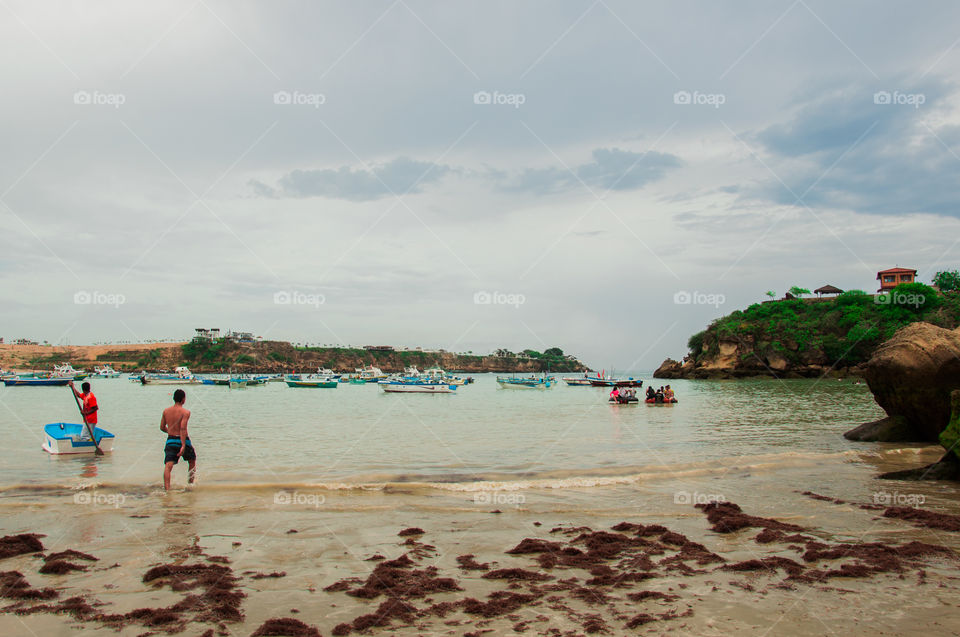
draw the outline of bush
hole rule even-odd
[[[935,309],[940,306],[941,300],[936,291],[932,287],[917,282],[901,284],[895,287],[890,293],[876,297],[877,304],[886,305],[889,309],[898,307],[907,308],[916,312],[921,312]]]
[[[839,306],[862,305],[870,305],[873,301],[873,296],[864,291],[854,289],[856,290],[850,290],[837,296],[836,302]]]
[[[701,331],[691,336],[688,340],[687,346],[688,346],[690,354],[695,358],[699,356],[703,350],[704,338],[706,334],[706,331]]]

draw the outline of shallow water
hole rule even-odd
[[[207,386],[187,387],[191,438],[198,452],[202,482],[221,485],[279,484],[346,485],[385,483],[459,484],[495,480],[512,484],[569,485],[584,477],[636,475],[649,468],[761,455],[789,463],[796,455],[841,453],[853,447],[837,435],[850,426],[881,415],[865,386],[845,381],[802,381],[674,382],[680,402],[675,405],[608,405],[605,389],[561,386],[545,391],[499,390],[492,375],[480,375],[476,384],[460,388],[455,395],[387,395],[374,386],[341,385],[336,389],[292,389],[279,382],[241,390]],[[0,485],[74,485],[89,480],[137,489],[158,484],[165,436],[158,429],[161,410],[170,403],[174,386],[142,386],[118,378],[93,383],[101,406],[100,425],[116,434],[115,451],[108,457],[89,461],[38,454],[44,422],[77,422],[76,407],[65,388],[5,388],[1,397],[0,428],[11,445],[0,474]]]
[[[171,593],[143,590],[142,572],[197,541],[207,554],[229,556],[234,571],[286,571],[287,577],[244,582],[246,621],[230,634],[248,634],[269,616],[295,616],[329,634],[334,625],[369,610],[370,603],[321,590],[341,577],[369,575],[371,554],[399,557],[405,550],[396,533],[407,526],[422,527],[437,551],[428,561],[453,576],[476,598],[494,587],[478,575],[457,572],[455,556],[470,553],[503,566],[529,566],[529,562],[503,553],[525,537],[545,537],[556,525],[583,525],[603,530],[623,520],[664,524],[730,559],[749,559],[769,549],[749,541],[755,533],[715,535],[694,503],[715,499],[736,501],[749,513],[801,524],[826,541],[923,541],[960,548],[956,534],[919,528],[851,506],[815,501],[798,493],[806,489],[857,503],[923,501],[925,507],[960,514],[960,495],[954,486],[938,483],[916,485],[876,480],[876,473],[936,460],[938,447],[877,445],[846,441],[841,434],[854,425],[882,416],[865,386],[837,380],[673,382],[680,402],[672,406],[618,406],[606,404],[606,390],[563,386],[547,391],[500,390],[491,376],[479,376],[476,385],[459,388],[456,395],[385,395],[373,386],[343,385],[334,390],[291,389],[280,383],[238,391],[222,387],[187,387],[191,436],[199,454],[199,484],[184,491],[185,466],[175,468],[175,491],[164,497],[161,487],[163,434],[158,429],[160,411],[170,402],[173,387],[143,387],[121,379],[93,383],[102,409],[100,425],[118,435],[114,452],[103,458],[52,458],[40,450],[40,429],[45,422],[76,421],[72,399],[63,388],[6,388],[0,395],[0,424],[9,446],[0,467],[0,534],[40,531],[49,550],[75,548],[102,558],[90,573],[39,577],[30,557],[8,558],[1,568],[22,570],[32,582],[93,594],[117,612],[175,601]],[[754,576],[664,577],[655,581],[659,590],[680,589],[697,608],[692,616],[645,627],[654,632],[781,634],[824,634],[828,629],[857,634],[883,629],[894,634],[922,629],[933,634],[954,634],[960,627],[949,611],[958,571],[944,565],[923,588],[890,575],[883,582],[851,580],[832,590],[764,590]],[[77,626],[63,617],[0,615],[3,634],[74,634]],[[583,631],[561,614],[550,614],[528,634],[550,629]],[[464,634],[440,621],[401,634]],[[756,590],[724,586],[731,579],[754,582]],[[511,635],[511,621],[497,620],[489,628]],[[543,615],[543,608],[519,611],[528,620]],[[116,634],[112,630],[86,625],[84,633]]]

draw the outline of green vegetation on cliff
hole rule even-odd
[[[759,303],[717,319],[705,331],[692,335],[687,343],[694,362],[718,357],[721,342],[732,342],[751,345],[738,349],[743,357],[764,361],[772,357],[784,359],[791,365],[827,365],[835,367],[849,367],[866,361],[880,343],[890,338],[897,329],[914,322],[924,321],[943,327],[953,329],[960,325],[960,293],[954,292],[939,294],[932,288],[921,283],[901,284],[889,294],[876,296],[857,290],[846,292],[833,299],[788,300]]]
[[[538,372],[542,371],[577,372],[587,369],[577,359],[566,357],[560,348],[549,348],[543,353],[533,350],[525,350],[518,355],[499,349],[497,354],[488,356],[442,352],[378,350],[326,347],[299,347],[283,342],[267,341],[255,343],[212,342],[195,340],[182,346],[180,364],[188,365],[193,371],[217,371],[234,369],[238,371],[311,371],[320,366],[343,372],[351,372],[356,368],[369,365],[380,367],[384,372],[399,372],[405,367],[416,366],[422,370],[437,364],[446,369],[470,372]]]

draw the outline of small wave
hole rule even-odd
[[[611,487],[661,482],[705,476],[719,476],[735,471],[761,473],[813,465],[829,459],[844,461],[862,458],[862,453],[855,450],[833,453],[796,451],[725,458],[687,463],[563,470],[529,471],[513,473],[479,472],[474,473],[464,472],[440,474],[369,474],[329,481],[296,480],[268,482],[243,482],[217,478],[215,473],[207,475],[205,480],[197,486],[197,491],[218,492],[244,491],[253,492],[299,491],[405,493],[427,491],[464,492],[581,489]],[[149,496],[156,491],[156,484],[113,483],[108,481],[92,482],[88,480],[68,483],[35,483],[0,486],[0,495],[71,495],[85,490],[121,492],[128,496]]]

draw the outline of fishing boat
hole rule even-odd
[[[470,377],[455,376],[436,365],[423,372],[422,377],[438,382],[445,382],[449,384],[461,386],[473,383],[474,379]]]
[[[446,394],[455,393],[458,386],[441,381],[437,381],[426,379],[412,379],[408,380],[391,380],[379,381],[378,386],[386,393],[415,393]]]
[[[585,376],[581,378],[579,377],[565,377],[561,379],[569,386],[591,386],[591,379]]]
[[[288,387],[315,388],[335,388],[339,385],[339,380],[330,376],[314,375],[306,375],[295,379],[290,377],[285,381]]]
[[[96,446],[93,440],[81,438],[85,425],[66,423],[52,423],[44,426],[44,439],[42,445],[43,450],[55,455],[66,454],[92,454],[96,452]],[[94,435],[103,453],[112,451],[115,435],[98,427],[94,427]]]
[[[71,378],[33,377],[18,377],[12,378],[4,378],[3,382],[5,386],[65,386],[72,380]]]
[[[173,385],[196,384],[202,384],[203,380],[194,376],[190,370],[184,366],[177,366],[172,374],[141,374],[139,381],[144,385]]]
[[[496,380],[502,389],[548,389],[555,385],[555,381],[547,377],[530,377],[526,378],[506,377],[498,376]]]
[[[101,366],[95,366],[93,374],[90,376],[93,378],[120,378],[121,373],[112,368],[112,366],[106,364]]]
[[[68,362],[61,365],[54,365],[54,370],[50,377],[59,378],[64,378],[77,381],[85,379],[89,374],[83,372],[83,370],[77,370],[73,368],[71,364]]]
[[[377,383],[382,380],[386,380],[388,378],[386,374],[383,373],[381,369],[375,366],[364,366],[366,367],[356,369],[357,375],[356,377],[367,383]]]
[[[248,385],[248,381],[245,379],[236,379],[232,378],[227,381],[230,389],[245,389]]]

